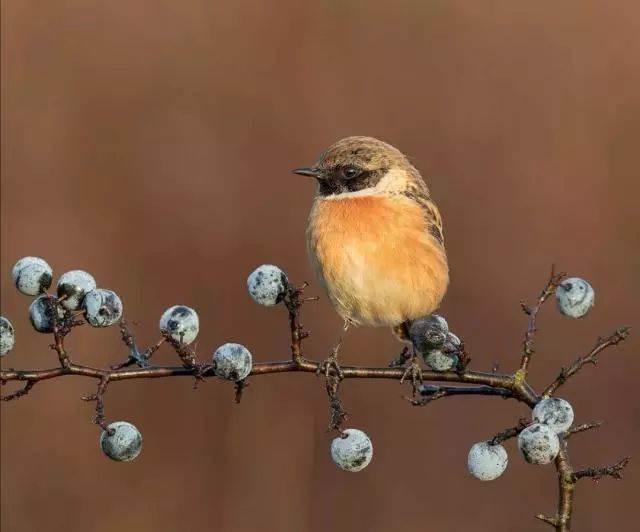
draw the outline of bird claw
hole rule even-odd
[[[417,354],[414,353],[410,360],[409,364],[407,365],[403,374],[400,380],[400,384],[402,384],[406,381],[408,381],[412,384],[414,398],[415,397],[419,388],[423,381],[422,373],[422,369],[419,362]]]

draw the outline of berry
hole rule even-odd
[[[94,327],[107,327],[119,321],[122,316],[123,308],[121,300],[115,292],[106,289],[98,288],[87,293],[83,302],[83,307],[86,319],[89,324]]]
[[[446,340],[449,331],[447,321],[441,316],[433,314],[418,319],[412,322],[409,331],[409,336],[414,346],[420,353],[425,354],[432,350],[442,348]]]
[[[584,316],[594,304],[595,300],[595,292],[588,282],[580,278],[570,278],[563,281],[556,289],[556,297],[557,307],[562,314],[576,319]]]
[[[161,332],[168,335],[174,340],[180,343],[189,344],[193,342],[197,336],[199,331],[199,319],[197,313],[192,308],[181,305],[177,305],[171,307],[164,312],[160,319],[159,326]]]
[[[58,280],[57,285],[57,294],[59,298],[63,298],[61,301],[61,305],[68,310],[78,310],[81,306],[86,294],[96,288],[96,282],[92,275],[82,270],[73,270],[63,274]]]
[[[283,271],[276,266],[266,264],[258,267],[247,277],[247,286],[250,296],[256,303],[266,306],[272,306],[282,301],[286,294],[287,289],[289,285],[287,277]]]
[[[508,462],[508,457],[505,449],[502,445],[498,444],[493,445],[486,441],[475,443],[471,448],[468,455],[468,470],[474,477],[480,480],[487,481],[494,480],[503,474],[506,469]]]
[[[234,343],[226,343],[216,349],[213,355],[212,365],[215,373],[219,378],[233,381],[235,382],[243,380],[250,374],[252,367],[252,358],[251,354],[247,348],[240,344]]]
[[[12,269],[12,275],[13,281],[17,289],[22,293],[26,295],[37,295],[45,291],[51,286],[53,273],[52,269],[46,261],[41,258],[28,256],[30,257],[24,257],[18,260]]]
[[[521,431],[518,437],[518,447],[527,462],[536,465],[544,465],[548,464],[554,460],[558,453],[560,448],[559,440],[556,434],[551,428],[544,424],[540,423],[534,423]]]
[[[115,461],[132,461],[138,456],[141,450],[142,442],[142,435],[134,425],[124,421],[119,421],[108,424],[109,431],[115,431],[111,434],[107,431],[102,432],[100,438],[100,445],[103,452],[106,456]]]
[[[64,316],[64,312],[53,296],[45,295],[41,295],[32,302],[29,308],[29,318],[32,325],[37,332],[44,333],[53,333],[57,321],[61,320]]]
[[[435,371],[439,371],[441,372],[448,371],[454,367],[458,363],[458,358],[454,355],[450,355],[440,350],[433,350],[423,357],[426,364]]]
[[[550,427],[556,434],[561,433],[569,429],[574,419],[574,412],[572,406],[564,399],[553,397],[549,397],[541,400],[534,408],[532,412],[532,420],[542,423]]]
[[[13,349],[15,342],[15,334],[14,329],[10,321],[4,317],[0,316],[0,356],[4,356]]]
[[[357,429],[345,429],[343,433],[332,441],[331,446],[331,455],[334,462],[337,466],[346,471],[357,472],[365,468],[371,461],[373,454],[373,448],[371,440],[364,432]]]

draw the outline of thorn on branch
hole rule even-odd
[[[607,475],[620,481],[623,477],[623,471],[630,461],[631,457],[626,457],[615,464],[610,466],[592,467],[579,471],[573,473],[571,478],[574,483],[582,478],[589,478],[597,482]]]
[[[558,525],[558,521],[557,518],[548,517],[543,514],[538,514],[534,517],[554,527],[555,529]]]

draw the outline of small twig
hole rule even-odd
[[[459,374],[464,374],[466,371],[471,361],[471,357],[469,353],[466,348],[466,343],[462,342],[457,352],[458,360],[456,367],[456,372]]]
[[[563,385],[567,380],[581,369],[587,364],[591,364],[596,365],[598,360],[598,355],[608,347],[614,346],[627,339],[630,333],[629,327],[623,327],[618,329],[611,335],[604,337],[600,337],[596,343],[595,347],[586,355],[578,358],[568,367],[563,367],[556,378],[543,392],[542,396],[549,396],[555,393],[559,387]]]
[[[104,395],[106,392],[107,387],[109,383],[109,375],[104,375],[101,379],[96,393],[88,396],[82,396],[82,400],[87,401],[96,401],[95,411],[95,415],[93,419],[93,423],[99,426],[110,435],[114,434],[114,429],[109,429],[105,420],[104,409]]]
[[[571,428],[565,432],[563,434],[564,439],[569,439],[572,435],[594,429],[598,428],[603,425],[603,421],[596,421],[594,422],[590,422],[575,426]]]
[[[555,267],[552,265],[551,273],[546,285],[540,294],[538,298],[535,306],[531,307],[521,301],[521,308],[529,317],[528,327],[524,337],[523,346],[523,353],[520,365],[520,371],[524,377],[527,373],[530,360],[534,352],[534,347],[533,343],[535,332],[537,331],[536,324],[536,318],[542,306],[545,302],[555,291],[558,286],[566,275],[565,273],[555,273]]]
[[[1,401],[10,401],[18,399],[23,396],[27,395],[34,386],[36,381],[32,380],[27,380],[23,388],[21,388],[1,397]],[[3,380],[2,383],[3,385],[7,382]]]
[[[249,386],[249,382],[245,379],[235,382],[235,403],[238,404],[240,403],[243,395],[244,389],[245,389]]]
[[[572,475],[573,483],[583,478],[589,478],[596,482],[604,477],[608,476],[616,479],[621,480],[624,469],[630,461],[631,457],[626,457],[615,464],[610,466],[590,467],[586,469],[575,472]]]
[[[111,366],[111,370],[118,370],[135,365],[142,368],[148,367],[151,365],[146,361],[149,357],[145,354],[141,354],[138,348],[134,337],[125,320],[121,318],[119,325],[120,325],[121,339],[129,349],[129,353],[128,357],[124,362]],[[164,342],[164,336],[161,341]]]
[[[533,423],[533,422],[524,418],[521,418],[516,426],[506,429],[501,432],[496,434],[489,442],[490,445],[496,445],[502,443],[507,440],[514,437],[518,436],[522,431]]]
[[[339,393],[339,386],[342,379],[337,375],[330,374],[325,376],[325,386],[327,394],[329,398],[329,423],[327,431],[335,430],[342,433],[341,427],[344,421],[348,418],[348,414],[344,409]]]

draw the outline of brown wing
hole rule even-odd
[[[427,225],[428,232],[432,236],[444,247],[444,240],[442,218],[436,205],[431,199],[426,185],[421,180],[411,184],[402,194],[418,204],[421,208],[424,214]]]

